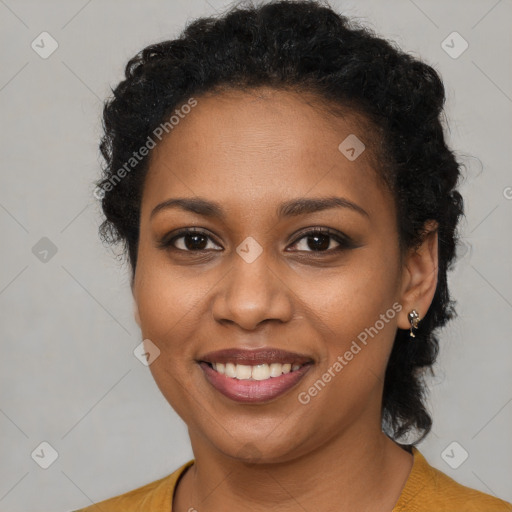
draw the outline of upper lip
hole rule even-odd
[[[250,350],[243,349],[230,348],[207,353],[198,359],[200,362],[215,363],[228,363],[252,365],[278,363],[284,364],[288,363],[295,364],[301,364],[312,363],[313,359],[307,355],[290,352],[275,348],[263,348]]]

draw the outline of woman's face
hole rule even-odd
[[[394,201],[370,165],[370,149],[363,150],[353,135],[369,146],[369,136],[352,116],[330,119],[292,93],[266,90],[265,98],[240,92],[197,98],[197,104],[152,152],[142,200],[138,257],[133,290],[143,337],[161,351],[150,367],[159,389],[187,424],[194,448],[213,451],[233,457],[277,461],[289,460],[311,451],[343,434],[362,440],[366,434],[380,432],[380,409],[386,364],[396,332],[402,280]],[[176,205],[157,206],[176,198],[202,200],[216,204],[219,212],[206,208],[201,214]],[[293,207],[294,201],[339,198],[338,206],[322,209]],[[289,352],[279,357],[277,352],[253,353],[257,349],[275,349]],[[191,229],[199,230],[201,235],[177,233]],[[301,367],[287,373],[287,362]],[[311,234],[313,227],[330,233]],[[212,366],[221,362],[218,372]]]

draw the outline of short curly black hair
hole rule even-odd
[[[432,421],[425,404],[427,388],[423,378],[428,369],[431,373],[439,348],[436,330],[455,316],[455,302],[450,298],[446,273],[452,267],[457,241],[457,224],[463,212],[463,199],[456,189],[462,167],[446,144],[443,131],[445,92],[440,76],[432,67],[402,51],[394,44],[377,36],[374,32],[335,12],[327,2],[281,0],[255,5],[244,2],[217,16],[199,18],[188,23],[179,38],[150,45],[133,57],[126,65],[125,76],[105,103],[103,115],[104,133],[100,148],[106,163],[101,179],[96,182],[102,196],[101,203],[105,218],[99,230],[105,243],[122,243],[132,268],[132,280],[136,270],[141,196],[149,157],[139,157],[128,170],[126,164],[176,108],[194,96],[231,89],[246,91],[261,86],[313,94],[321,103],[331,105],[333,114],[346,108],[359,113],[374,129],[379,164],[378,175],[384,177],[395,199],[401,251],[418,246],[424,238],[426,222],[434,219],[438,225],[438,282],[432,304],[419,325],[414,343],[408,337],[408,331],[398,328],[386,370],[381,413],[383,430],[396,440],[413,430],[421,435],[412,444],[420,442],[431,429]]]

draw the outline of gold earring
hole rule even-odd
[[[408,313],[408,319],[410,323],[411,327],[410,328],[410,337],[414,338],[415,334],[413,333],[413,329],[417,329],[420,318],[418,312],[414,309]]]

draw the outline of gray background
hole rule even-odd
[[[2,62],[0,84],[0,104],[2,109],[0,215],[1,232],[0,301],[2,356],[0,360],[0,511],[67,511],[122,493],[166,475],[192,457],[185,427],[159,392],[148,369],[132,353],[142,339],[133,318],[127,266],[122,266],[96,236],[100,218],[91,182],[98,176],[101,102],[121,78],[126,60],[149,43],[176,36],[187,20],[224,8],[217,0],[167,1],[74,0],[65,2],[0,0]],[[441,72],[447,89],[447,117],[450,125],[449,140],[466,166],[466,179],[462,187],[467,213],[463,226],[464,240],[457,269],[450,276],[451,290],[458,302],[459,316],[443,333],[436,378],[432,378],[430,404],[434,418],[433,433],[418,447],[430,463],[461,483],[512,501],[512,370],[512,284],[511,259],[512,207],[511,140],[512,109],[511,34],[512,4],[510,0],[452,1],[398,0],[332,1],[332,5],[358,18],[415,55],[419,55]],[[60,44],[52,55],[44,60],[31,47],[31,42],[45,30]],[[447,54],[440,43],[455,30],[469,43],[469,48],[456,59]],[[58,452],[58,459],[43,470],[30,455],[45,440]],[[470,455],[457,469],[450,468],[441,455],[454,440]],[[56,255],[33,254],[33,248],[45,236],[57,247]],[[460,50],[460,40],[449,44]],[[455,459],[462,453],[456,445]]]

